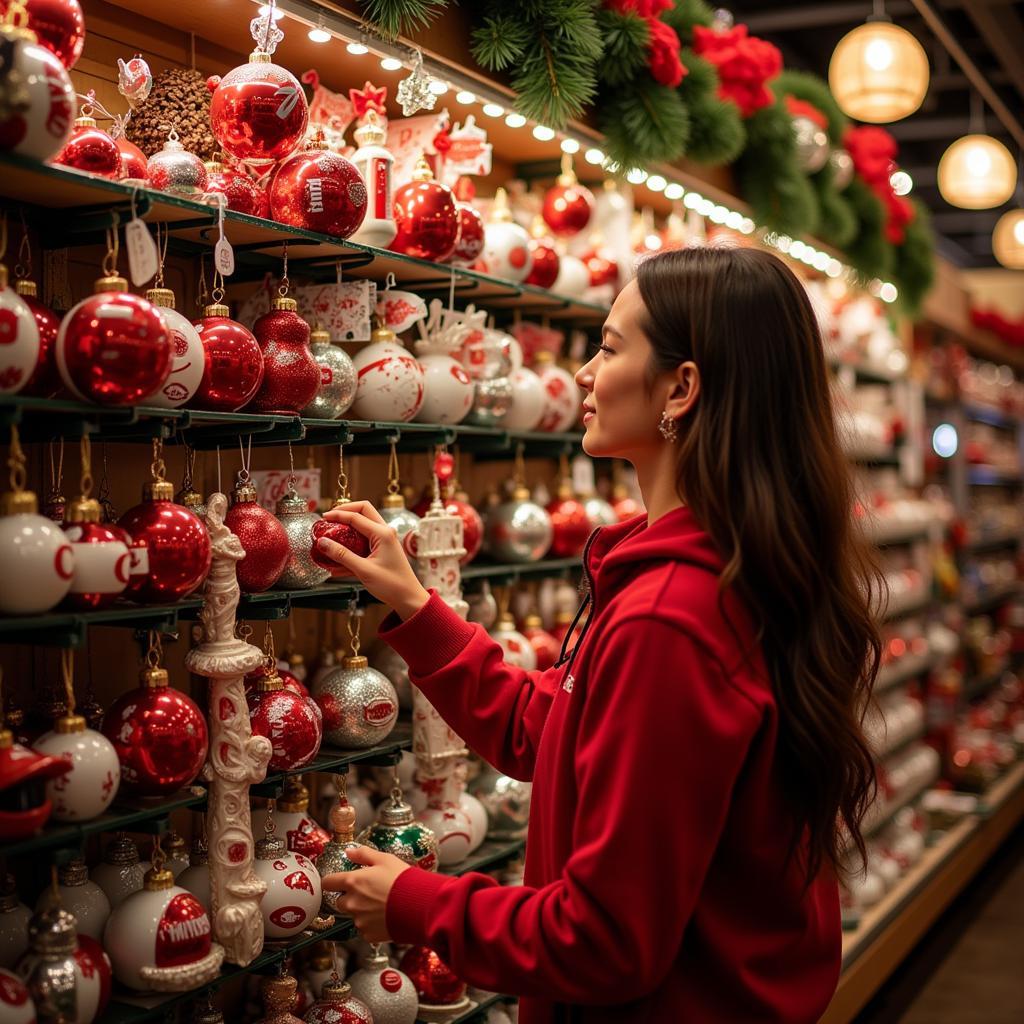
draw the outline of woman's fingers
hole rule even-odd
[[[356,554],[348,548],[326,537],[322,537],[317,542],[317,546],[320,551],[337,563],[340,569],[344,570],[344,574],[356,576],[361,579],[363,578],[363,567],[367,564],[367,559]],[[332,570],[333,576],[342,574]]]
[[[357,512],[340,509],[335,509],[325,514],[324,518],[349,525],[361,534],[369,539],[384,540],[390,536],[395,536],[394,531],[385,524],[376,522],[369,518]]]
[[[330,519],[334,519],[333,513],[341,511],[348,512],[354,512],[364,516],[382,525],[386,524],[379,512],[369,501],[363,500],[341,504],[324,514],[324,518]]]

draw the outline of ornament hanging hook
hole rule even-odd
[[[73,716],[75,711],[74,678],[74,652],[72,648],[64,648],[61,652],[61,675],[65,693],[66,704],[65,715],[69,717]]]
[[[20,443],[18,428],[15,424],[11,424],[8,463],[10,471],[10,485],[13,492],[18,494],[24,491],[27,478],[26,466],[27,460]]]
[[[337,481],[337,495],[336,504],[349,502],[348,477],[344,467],[344,445],[339,442],[338,449],[339,465]]]
[[[360,650],[360,637],[361,619],[362,615],[361,610],[354,606],[355,602],[353,602],[353,606],[349,612],[347,624],[347,630],[349,638],[351,652],[353,657],[358,657]]]
[[[19,205],[19,212],[22,228],[22,237],[19,245],[18,260],[15,266],[15,275],[18,280],[31,279],[33,266],[32,253],[27,224],[23,205]]]
[[[158,630],[153,629],[148,631],[148,648],[146,654],[145,659],[149,668],[154,669],[159,667],[162,659],[162,642],[160,634]]]
[[[166,466],[163,457],[163,442],[162,438],[156,437],[152,439],[152,460],[150,469],[154,482],[164,482],[166,478]]]
[[[387,470],[388,475],[387,492],[390,495],[398,495],[400,491],[399,465],[396,442],[393,439],[390,443],[389,458]]]
[[[295,475],[294,454],[292,442],[289,439],[287,446],[289,465],[289,474],[287,482],[289,494],[295,492]]]
[[[102,266],[105,276],[110,277],[117,276],[117,266],[120,246],[119,235],[120,215],[117,210],[110,210],[111,225],[106,229],[107,241],[107,250],[103,259]]]
[[[282,274],[278,288],[278,292],[281,297],[287,296],[289,290],[290,284],[288,272],[288,242],[283,242],[283,263]]]
[[[93,484],[91,457],[91,440],[88,434],[84,432],[80,442],[80,455],[81,467],[80,488],[82,496],[86,498],[90,495]]]
[[[241,436],[239,436],[239,442],[241,461],[241,467],[238,477],[240,483],[248,483],[251,478],[250,472],[252,448],[252,434],[248,435],[248,449],[247,451]]]
[[[51,494],[58,494],[62,486],[64,453],[64,439],[62,435],[57,441],[58,453],[56,464],[54,458],[54,442],[50,441],[49,448],[50,480]]]

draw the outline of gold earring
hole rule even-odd
[[[669,415],[667,411],[663,411],[659,425],[659,431],[668,443],[674,443],[678,438],[678,424],[677,420]]]

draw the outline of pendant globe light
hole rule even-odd
[[[872,18],[843,37],[837,45],[830,60],[828,79],[832,93],[842,111],[855,120],[872,123],[890,123],[907,117],[921,106],[929,85],[929,65],[924,49],[911,33],[893,23],[885,13],[883,2],[876,0]]]
[[[937,170],[938,187],[943,198],[952,205],[971,210],[989,209],[1003,205],[1013,196],[1017,181],[1017,168],[1011,153],[1004,144],[984,132],[984,119],[980,95],[972,92],[969,133],[953,142],[942,155]]]
[[[995,226],[992,239],[993,254],[1000,264],[1009,269],[1024,270],[1024,208],[1018,208],[1003,214]]]

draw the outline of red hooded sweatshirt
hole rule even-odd
[[[405,624],[389,615],[380,634],[409,663],[411,678],[464,740],[502,773],[533,783],[524,886],[506,888],[481,873],[452,878],[411,868],[398,877],[387,903],[387,926],[395,942],[429,944],[463,979],[483,989],[520,995],[520,1023],[738,1024],[746,1022],[814,1023],[826,1008],[837,983],[841,957],[840,912],[835,878],[825,871],[806,889],[796,858],[788,862],[787,802],[776,765],[778,711],[749,617],[735,595],[724,595],[725,619],[717,601],[721,559],[690,511],[680,507],[648,526],[644,516],[594,532],[583,558],[592,601],[588,625],[569,664],[540,673],[511,668],[481,626],[465,623],[436,595]]]

